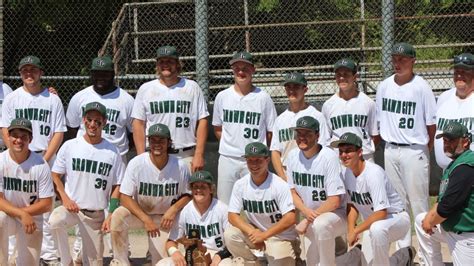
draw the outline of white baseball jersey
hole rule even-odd
[[[320,129],[318,143],[324,146],[329,145],[330,135],[326,120],[321,112],[320,112],[314,107],[310,105],[305,109],[295,113],[287,109],[276,118],[273,129],[274,134],[271,143],[270,150],[275,150],[281,152],[282,165],[287,166],[287,157],[290,151],[298,147],[297,146],[295,139],[296,134],[290,128],[296,126],[296,121],[301,117],[306,116],[310,116],[316,119],[319,123]]]
[[[0,91],[0,110],[1,110],[3,103],[4,100],[6,95],[12,92],[12,91],[11,87],[7,84],[0,81],[1,86]],[[0,147],[4,147],[5,145],[2,137],[0,137]],[[0,112],[0,122],[1,120],[2,115]]]
[[[244,149],[247,144],[254,142],[266,143],[266,133],[272,131],[275,120],[277,116],[275,107],[271,98],[266,92],[257,87],[253,91],[246,95],[241,95],[236,92],[233,85],[217,95],[214,104],[213,120],[212,122],[213,126],[222,126],[222,133],[219,145],[219,153],[228,156],[241,157],[244,153]]]
[[[98,94],[93,88],[93,86],[90,86],[76,93],[71,99],[69,103],[66,115],[66,122],[69,127],[74,128],[79,128],[76,136],[82,136],[85,132],[84,125],[82,122],[84,106],[91,102],[100,102],[106,107],[107,117],[107,123],[103,129],[102,133],[102,137],[118,147],[121,155],[127,154],[129,148],[128,133],[132,131],[131,122],[131,115],[134,102],[133,97],[124,90],[118,87],[113,91],[105,95]]]
[[[331,148],[323,147],[316,155],[311,158],[307,159],[304,155],[302,151],[294,149],[288,156],[288,163],[286,172],[288,177],[288,182],[290,189],[295,189],[307,207],[314,210],[320,207],[326,200],[328,196],[332,196],[341,195],[341,207],[334,211],[344,216],[345,212],[345,198],[344,196],[346,192],[342,178],[341,168],[338,156]]]
[[[346,100],[340,97],[338,93],[335,94],[328,99],[323,105],[322,112],[328,122],[330,131],[332,136],[331,141],[339,140],[344,133],[349,132],[356,134],[361,138],[362,141],[363,155],[372,154],[375,152],[375,147],[371,137],[379,134],[376,117],[376,109],[375,102],[364,93],[360,91],[357,96],[346,101]]]
[[[159,169],[152,163],[149,152],[145,152],[133,158],[128,164],[120,189],[120,193],[133,197],[137,201],[139,206],[148,214],[156,214],[163,215],[172,204],[185,194],[191,194],[188,188],[188,182],[190,175],[188,166],[180,160],[173,156],[169,156],[168,162],[162,170]]]
[[[49,198],[55,196],[51,175],[51,171],[49,166],[40,155],[30,151],[30,155],[25,161],[20,164],[16,163],[11,157],[8,150],[7,150],[0,154],[0,193],[3,193],[4,198],[16,207],[22,208],[31,205],[39,199]],[[41,225],[42,223],[43,215],[38,215],[34,217],[37,225]]]
[[[439,96],[437,103],[437,114],[436,112],[437,129],[436,134],[442,133],[442,132],[449,123],[453,121],[457,121],[467,127],[468,131],[474,136],[474,93],[464,99],[461,99],[456,96],[456,88],[453,88],[444,92]],[[444,154],[443,145],[443,138],[435,139],[434,147],[435,149],[435,155],[437,163],[441,168],[445,169],[452,160]],[[471,136],[471,143],[470,148],[474,151],[474,137]]]
[[[344,181],[348,196],[348,201],[352,203],[357,209],[364,219],[367,219],[372,213],[386,208],[388,213],[398,213],[404,210],[405,207],[400,197],[390,183],[384,170],[379,166],[369,161],[365,161],[365,168],[359,176],[355,177],[353,173],[348,167],[343,170],[345,181]]]
[[[56,160],[53,165],[52,172],[64,175],[65,183],[65,192],[81,209],[94,210],[102,210],[107,208],[111,192],[112,186],[120,184],[125,170],[121,157],[116,146],[104,139],[100,143],[93,145],[88,142],[81,136],[74,139],[69,140],[64,143],[58,152]]]
[[[198,120],[205,118],[209,115],[207,108],[207,104],[202,93],[202,91],[198,84],[194,81],[187,79],[181,77],[179,82],[172,87],[168,87],[160,83],[159,78],[143,84],[138,90],[134,104],[132,113],[132,117],[146,122],[146,133],[151,125],[158,123],[162,123],[169,127],[175,148],[178,149],[189,147],[196,145],[196,125]]]
[[[262,231],[266,231],[281,219],[288,212],[295,210],[290,190],[288,184],[275,174],[269,172],[265,181],[259,186],[255,185],[249,173],[235,182],[232,193],[229,206],[229,212],[240,214],[242,210],[246,215],[248,221]],[[297,236],[294,226],[275,236],[285,240],[295,240]]]
[[[49,92],[47,88],[37,95],[33,95],[28,92],[22,87],[20,87],[5,97],[2,108],[2,119],[0,125],[0,127],[8,128],[12,120],[16,118],[24,118],[31,121],[33,130],[33,139],[29,146],[30,150],[35,151],[45,151],[48,147],[49,143],[52,138],[54,133],[67,131],[63,106],[60,98],[56,95]]]
[[[204,246],[209,249],[219,251],[225,249],[224,238],[224,230],[229,227],[228,216],[228,209],[226,204],[213,197],[211,204],[208,209],[202,216],[198,210],[197,210],[193,201],[190,201],[181,211],[179,217],[178,222],[174,224],[169,236],[169,239],[175,241],[188,235],[189,229],[198,229]]]
[[[376,99],[377,113],[377,117],[380,124],[380,135],[385,141],[406,144],[415,144],[424,145],[428,144],[429,138],[426,126],[435,124],[436,120],[436,102],[431,88],[427,82],[419,76],[415,75],[411,81],[401,86],[395,83],[394,78],[394,74],[380,83],[377,89]]]

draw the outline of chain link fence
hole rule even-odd
[[[81,1],[65,0],[23,1],[3,0],[3,53],[4,81],[15,87],[20,85],[17,68],[19,60],[30,53],[39,56],[45,67],[44,84],[54,86],[59,89],[65,106],[73,94],[89,84],[89,66],[92,58],[100,54],[112,55],[116,64],[117,82],[133,94],[143,82],[155,78],[155,54],[158,47],[164,45],[175,45],[181,54],[183,63],[183,75],[198,80],[211,103],[219,91],[231,85],[233,81],[228,62],[235,51],[248,50],[257,58],[257,69],[254,82],[269,92],[277,103],[285,103],[285,95],[279,83],[286,71],[303,71],[309,80],[308,98],[322,102],[336,91],[332,66],[339,58],[348,57],[359,62],[360,88],[370,94],[374,93],[379,82],[390,73],[390,47],[394,42],[403,41],[412,43],[417,49],[417,63],[415,71],[425,77],[437,93],[452,87],[452,72],[450,68],[453,56],[462,52],[473,52],[474,5],[471,1],[437,0],[410,1],[406,0],[351,1],[347,0],[304,1],[288,0],[171,0],[141,2],[129,1]]]

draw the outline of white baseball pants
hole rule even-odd
[[[232,193],[233,186],[235,182],[244,176],[249,173],[246,162],[245,158],[220,155],[218,163],[218,172],[217,193],[218,199],[229,205],[230,198]]]

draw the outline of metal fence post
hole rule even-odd
[[[394,40],[394,19],[395,15],[394,0],[382,0],[382,63],[383,73],[384,77],[388,77],[392,74],[391,51],[393,44]]]
[[[209,72],[208,33],[208,19],[207,4],[207,0],[197,0],[195,3],[195,37],[196,59],[196,80],[200,87],[202,88],[205,99],[207,100],[209,95]]]

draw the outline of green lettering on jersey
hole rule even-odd
[[[230,123],[237,123],[249,125],[260,125],[261,113],[255,112],[250,112],[238,110],[235,110],[223,109],[223,122]]]
[[[15,109],[15,118],[23,118],[27,119],[31,121],[50,122],[50,111],[45,109],[33,108],[17,108],[19,109]]]
[[[3,190],[6,191],[6,190],[23,192],[28,193],[36,193],[38,189],[38,187],[37,180],[25,180],[18,178],[12,177],[8,177],[4,176],[3,179]]]
[[[382,111],[384,111],[401,114],[410,115],[415,115],[416,107],[416,102],[407,101],[403,101],[386,98],[382,98]]]

